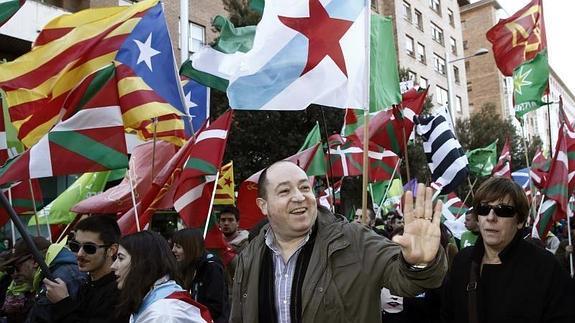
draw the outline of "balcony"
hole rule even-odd
[[[17,39],[29,42],[33,42],[36,38],[38,34],[47,23],[54,18],[68,12],[61,8],[36,1],[26,1],[24,5],[5,25],[0,28],[0,34],[8,36]]]

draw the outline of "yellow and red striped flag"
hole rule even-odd
[[[214,205],[235,205],[234,182],[233,161],[231,161],[225,165],[221,166],[218,182],[214,199]]]
[[[126,127],[140,129],[143,122],[151,118],[170,114],[183,115],[183,96],[177,86],[170,90],[177,93],[166,93],[165,89],[172,83],[158,77],[157,82],[165,83],[164,88],[160,89],[148,79],[156,77],[155,72],[169,70],[170,66],[165,66],[168,59],[174,67],[171,43],[168,51],[160,42],[166,40],[161,37],[168,33],[159,0],[145,0],[131,6],[89,9],[73,14],[60,16],[49,22],[36,39],[32,51],[11,62],[0,65],[0,86],[6,93],[6,99],[12,121],[18,131],[18,136],[27,147],[32,146],[44,135],[63,117],[68,116],[75,107],[70,107],[66,102],[78,84],[95,72],[116,61],[119,76],[124,72],[125,77],[118,82],[120,100],[131,104],[122,107],[123,120]],[[127,66],[127,71],[120,71]],[[142,68],[148,70],[142,73]]]

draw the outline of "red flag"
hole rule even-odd
[[[542,2],[542,0],[533,0],[509,18],[501,20],[486,33],[486,37],[492,44],[494,57],[497,65],[504,76],[512,76],[514,69],[525,61],[533,59],[542,49],[546,48],[546,40]]]
[[[543,191],[547,198],[552,199],[557,202],[557,203],[564,215],[567,213],[569,195],[569,163],[567,153],[567,147],[566,136],[564,133],[564,127],[561,126],[555,150],[555,155],[551,163],[548,180]]]
[[[408,140],[410,136],[414,126],[414,117],[421,114],[428,92],[428,88],[422,91],[418,91],[413,88],[403,93],[402,96],[401,110],[403,118],[403,126],[405,129],[405,140]]]
[[[550,161],[543,155],[542,151],[538,148],[532,161],[530,171],[530,177],[533,183],[537,188],[542,189],[546,184],[547,179],[550,165]]]
[[[152,159],[154,162],[154,172],[157,174],[176,152],[177,147],[167,142],[157,141],[155,148],[155,155],[153,158],[154,149],[153,142],[147,142],[136,147],[133,151],[130,159],[129,166],[131,179],[133,184],[137,202],[141,199],[150,188],[152,181]],[[107,190],[106,191],[82,201],[74,206],[71,211],[79,213],[110,214],[125,213],[133,207],[130,183],[127,174],[120,184]]]
[[[497,164],[492,171],[492,176],[499,177],[504,177],[512,179],[511,174],[511,158],[509,138],[507,137]]]
[[[259,177],[263,170],[260,171],[252,175],[241,184],[238,193],[237,206],[240,211],[241,217],[240,227],[244,229],[250,229],[259,222],[264,219],[264,217],[256,203],[256,199],[258,196],[258,184]],[[314,146],[289,157],[284,159],[295,163],[304,170],[307,170],[320,146],[319,143]]]
[[[183,169],[182,174],[178,182],[174,197],[174,208],[177,210],[188,227],[199,227],[193,224],[193,220],[205,224],[208,214],[208,209],[201,210],[193,206],[196,201],[199,197],[198,193],[202,193],[204,189],[198,186],[210,182],[204,177],[209,176],[215,177],[221,165],[226,145],[233,114],[232,109],[221,116],[207,128],[198,133],[195,144]],[[212,201],[213,185],[209,184],[212,188],[207,204],[208,208]]]
[[[331,136],[328,140],[330,143],[331,168],[332,172],[331,176],[335,177],[352,176],[358,176],[362,175],[363,165],[363,147],[357,136],[350,136],[346,138],[336,134]],[[389,180],[398,161],[399,157],[391,151],[382,148],[370,141],[368,156],[370,165],[369,170],[369,180],[372,182]]]

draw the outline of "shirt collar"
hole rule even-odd
[[[277,240],[271,226],[271,224],[265,234],[265,243],[269,249],[273,251],[275,255],[280,255],[281,253]],[[310,238],[312,233],[312,229],[310,229],[307,234],[304,240],[301,241],[296,250],[300,249],[308,242]]]

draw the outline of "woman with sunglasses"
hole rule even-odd
[[[525,241],[520,233],[527,219],[529,212],[529,203],[521,187],[511,180],[500,177],[493,177],[484,182],[475,193],[473,209],[474,216],[478,218],[480,235],[474,246],[461,250],[455,258],[452,267],[444,283],[444,295],[442,303],[442,322],[519,322],[523,323],[550,322],[573,322],[569,315],[570,311],[569,292],[570,283],[568,274],[559,264],[551,253]]]
[[[206,308],[193,300],[188,292],[175,281],[178,277],[176,262],[167,242],[163,237],[153,231],[144,231],[123,237],[120,241],[117,258],[112,266],[120,292],[120,312],[131,314],[130,323],[159,323],[163,322],[182,323],[212,322],[209,312]]]

